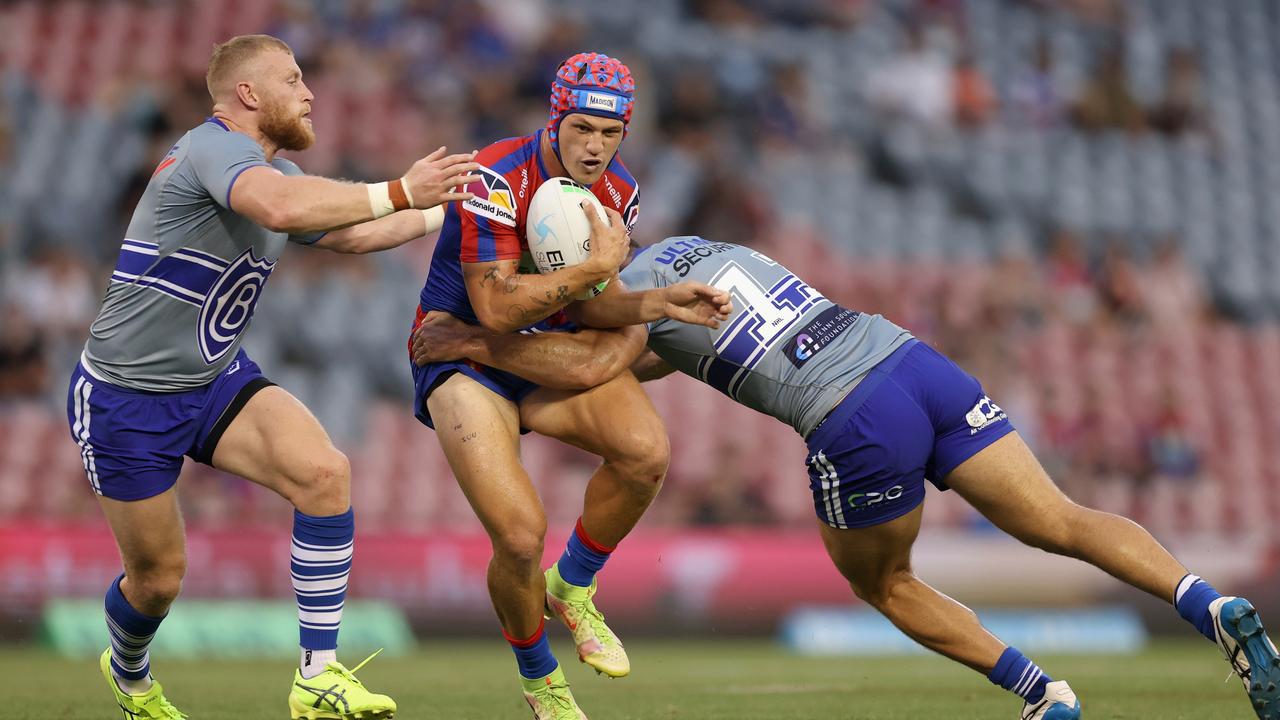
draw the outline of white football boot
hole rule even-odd
[[[1075,694],[1066,682],[1061,680],[1048,683],[1044,696],[1040,702],[1034,704],[1026,703],[1020,715],[1020,720],[1079,720],[1081,716],[1081,706]]]

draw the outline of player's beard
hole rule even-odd
[[[314,130],[298,115],[290,112],[284,103],[267,103],[262,110],[262,116],[259,123],[259,130],[281,150],[292,151],[305,150],[315,142]]]

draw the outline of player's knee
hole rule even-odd
[[[545,518],[539,522],[533,521],[510,525],[493,534],[491,538],[495,560],[511,566],[526,567],[539,567],[542,559],[546,527]]]
[[[145,567],[136,569],[127,575],[130,600],[137,603],[144,611],[156,608],[166,608],[180,595],[185,569],[185,561],[180,558],[165,562],[152,564]]]
[[[665,477],[670,459],[669,438],[660,423],[655,427],[648,427],[630,434],[617,456],[611,460],[625,479],[638,485],[644,490],[649,492],[656,491]]]
[[[307,463],[290,473],[289,482],[290,489],[289,500],[299,509],[308,514],[327,515],[345,512],[349,504],[349,494],[351,475],[350,463],[346,455],[334,448],[330,448],[309,459]]]
[[[914,580],[914,575],[908,568],[897,569],[864,577],[857,577],[849,582],[857,597],[878,610],[887,615],[892,611],[895,597],[900,595],[899,590]]]

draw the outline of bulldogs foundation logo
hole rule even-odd
[[[973,408],[965,416],[966,421],[971,428],[970,433],[972,435],[989,425],[1002,420],[1006,420],[1007,416],[1000,406],[991,401],[989,397],[984,395]]]

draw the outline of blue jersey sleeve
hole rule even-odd
[[[262,147],[246,135],[236,132],[218,131],[193,134],[187,160],[195,179],[219,205],[231,210],[230,194],[234,183],[241,173],[250,168],[268,165]]]

